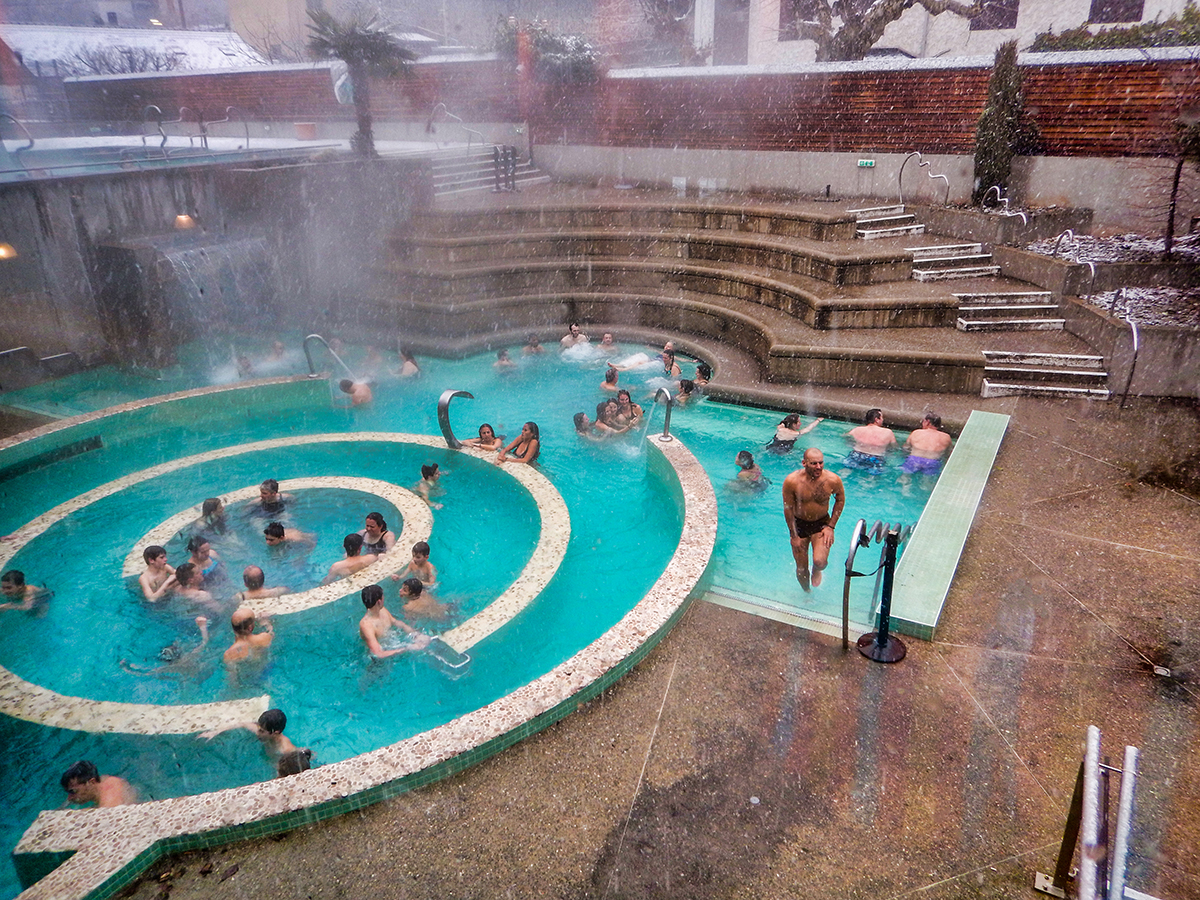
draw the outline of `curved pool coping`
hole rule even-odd
[[[155,861],[168,854],[284,832],[367,806],[459,772],[556,722],[602,692],[637,664],[669,631],[684,611],[706,568],[715,543],[718,504],[709,478],[691,452],[678,439],[648,436],[651,465],[666,464],[677,476],[683,525],[676,551],[648,593],[610,629],[586,648],[533,681],[486,706],[430,730],[382,748],[285,778],[198,795],[104,809],[42,811],[12,852],[22,882],[37,881],[19,895],[20,900],[66,900],[113,897]],[[220,391],[209,388],[106,409],[108,414]],[[79,419],[102,418],[95,413]]]

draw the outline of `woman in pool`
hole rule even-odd
[[[811,431],[824,418],[817,418],[803,429],[799,429],[801,419],[799,415],[792,413],[785,416],[778,425],[776,432],[771,441],[764,446],[767,451],[777,454],[785,454],[791,452],[798,437]]]
[[[573,419],[574,425],[577,435],[591,441],[600,441],[607,437],[610,431],[597,428],[597,423],[593,423],[587,416],[585,412],[579,412],[574,415]]]
[[[501,450],[497,458],[498,463],[508,461],[516,463],[529,464],[536,462],[540,452],[540,432],[536,423],[529,421],[524,424],[519,436],[509,443],[509,445]]]
[[[712,369],[710,365],[700,361],[696,366],[696,372],[693,381],[697,388],[701,388],[708,385],[712,376]]]
[[[195,530],[202,533],[217,535],[224,535],[227,529],[226,513],[222,498],[208,498],[203,501],[201,515],[192,525]]]
[[[207,537],[197,534],[192,537],[187,544],[187,548],[191,555],[188,561],[194,565],[202,578],[207,580],[216,570],[221,562],[219,557],[212,549]]]
[[[739,491],[758,493],[765,489],[771,482],[765,477],[749,451],[744,450],[738,452],[735,458],[735,462],[739,468],[736,479],[730,483],[730,487]]]
[[[617,394],[618,412],[618,420],[626,429],[636,427],[640,424],[643,414],[642,406],[632,402],[630,392],[625,389],[620,389]]]
[[[695,385],[693,381],[688,379],[682,379],[679,383],[679,390],[674,399],[675,404],[680,406],[687,405],[691,400],[695,399]]]
[[[628,426],[622,424],[619,420],[619,407],[615,399],[610,398],[597,404],[595,421],[593,423],[594,430],[599,434],[606,436],[623,432]]]
[[[464,446],[468,446],[485,451],[493,451],[500,450],[503,445],[502,441],[496,436],[493,426],[487,423],[484,423],[479,426],[477,438],[469,438],[461,442]]]
[[[619,390],[618,384],[619,372],[614,366],[609,365],[605,373],[604,380],[600,385],[601,389],[606,391],[615,392]]]
[[[664,349],[661,355],[661,359],[663,367],[663,375],[667,377],[677,379],[681,377],[682,372],[675,360],[675,354],[673,350]]]

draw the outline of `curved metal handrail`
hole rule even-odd
[[[669,441],[674,439],[669,433],[671,414],[675,402],[669,391],[665,387],[661,387],[656,391],[654,399],[657,404],[660,400],[665,400],[665,407],[666,407],[663,431],[660,440]]]
[[[435,119],[439,111],[448,119],[455,121],[468,133],[468,142],[467,149],[470,150],[471,146],[471,134],[479,138],[481,145],[486,143],[485,136],[480,132],[467,126],[462,118],[450,112],[444,102],[439,102],[432,108],[426,127],[426,133],[434,133],[434,125]]]
[[[1056,257],[1061,243],[1064,237],[1069,237],[1072,242],[1076,239],[1075,235],[1072,229],[1068,228],[1058,235],[1051,253],[1051,259]]]
[[[1133,355],[1120,406],[1121,409],[1124,409],[1127,398],[1132,382],[1138,358],[1139,348],[1139,336],[1136,324],[1131,314],[1123,317],[1130,327],[1132,335]]]
[[[340,356],[336,353],[325,339],[321,335],[315,334],[311,334],[305,337],[303,344],[303,348],[308,364],[310,371],[309,378],[318,378],[319,374],[314,363],[309,344],[314,340],[324,345],[331,356],[343,367],[353,380],[358,380],[355,374]]]
[[[464,445],[457,439],[453,433],[449,418],[449,405],[454,397],[465,397],[469,399],[474,399],[473,394],[464,390],[447,389],[443,392],[438,401],[437,416],[440,429],[447,444],[450,449],[459,449]]]
[[[913,156],[917,157],[919,161],[918,168],[930,168],[931,164],[923,159],[923,154],[919,151],[912,151],[907,155],[900,168],[898,175],[898,183],[899,201],[900,205],[904,204],[902,180],[904,170],[908,162]],[[935,174],[931,171],[926,174],[931,179],[942,179],[946,184],[946,190],[943,205],[948,206],[948,197],[951,185],[948,177],[942,174]]]
[[[1009,210],[1009,198],[1002,196],[1001,189],[997,184],[990,187],[981,200],[981,206],[985,205],[988,197],[991,195],[992,191],[996,191],[997,203],[1003,207],[999,213],[1006,217],[1018,217],[1022,218],[1023,224],[1028,224],[1028,217],[1024,211],[1016,211],[1014,212]]]
[[[155,119],[157,130],[162,139],[159,145],[160,149],[163,149],[163,157],[166,158],[167,154],[164,148],[168,142],[168,137],[163,128],[164,123],[162,110],[156,105],[150,104],[143,108],[142,115],[142,121],[143,133],[141,134],[143,147],[146,147],[146,135],[144,131],[144,126],[147,120],[147,115],[152,109],[157,115]]]
[[[7,119],[11,121],[22,131],[29,142],[26,146],[17,149],[12,152],[19,153],[34,147],[35,140],[25,125],[14,116],[8,113],[0,113],[0,119]],[[1,148],[3,143],[0,143]]]
[[[240,109],[234,106],[227,106],[225,109],[225,118],[201,123],[202,130],[205,132],[205,142],[207,139],[207,126],[218,124],[228,123],[231,119],[231,112],[237,112],[244,127],[245,135],[245,145],[244,149],[250,149],[250,138],[249,134],[248,121]]]

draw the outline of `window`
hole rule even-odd
[[[1136,23],[1142,20],[1143,14],[1144,0],[1091,0],[1091,7],[1089,17],[1089,23]]]
[[[970,23],[970,31],[1009,29],[1015,28],[1017,24],[1019,0],[984,0],[981,13],[971,18]]]

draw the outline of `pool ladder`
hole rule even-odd
[[[914,527],[877,521],[868,530],[865,519],[859,519],[854,528],[845,567],[842,618],[843,651],[849,650],[849,592],[852,578],[876,574],[876,581],[872,609],[876,598],[880,600],[880,613],[878,631],[860,637],[857,643],[860,653],[878,662],[897,662],[906,655],[906,647],[900,639],[890,635],[890,612],[896,552],[900,544],[909,538]],[[859,547],[868,547],[872,539],[883,544],[878,567],[872,572],[861,573],[854,570],[855,555]]]

